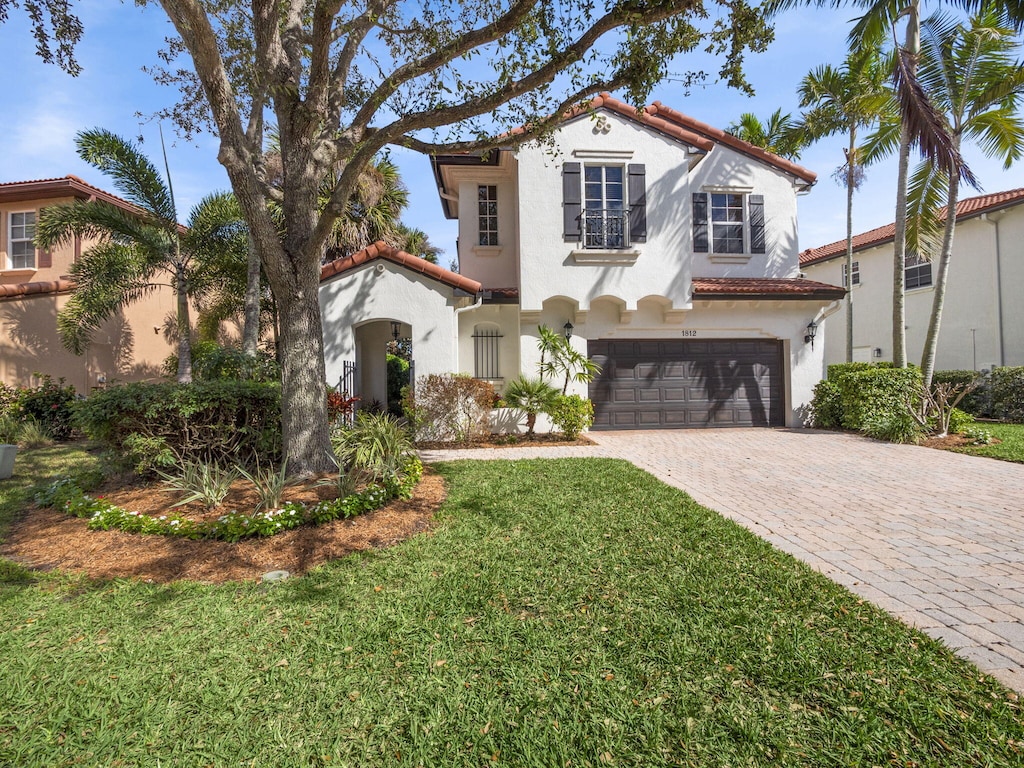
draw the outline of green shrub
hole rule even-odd
[[[975,389],[968,393],[961,401],[958,407],[964,411],[975,416],[983,416],[991,412],[989,403],[990,395],[988,379],[981,373],[969,370],[944,370],[934,372],[932,382],[933,386],[944,383],[956,386],[969,386],[976,383]]]
[[[0,418],[0,443],[5,444],[17,444],[19,440],[21,432],[21,425],[16,418],[10,415],[2,415]]]
[[[84,433],[134,465],[141,472],[191,461],[196,461],[227,466],[235,464],[254,465],[258,456],[264,461],[277,462],[281,449],[280,388],[277,384],[224,380],[194,382],[190,384],[164,383],[153,384],[133,383],[97,391],[75,405],[75,422]]]
[[[819,382],[815,387],[811,403],[810,426],[821,429],[839,429],[842,425],[842,403],[840,390],[835,381],[826,379]]]
[[[962,433],[975,424],[975,418],[969,413],[957,407],[951,410],[949,420],[949,434],[958,434]]]
[[[557,397],[547,411],[552,423],[562,431],[567,440],[575,440],[581,432],[590,427],[593,423],[594,409],[591,401],[574,394],[572,395],[561,395]]]
[[[73,386],[66,385],[63,378],[56,381],[49,375],[44,375],[40,385],[34,388],[21,389],[16,411],[20,420],[34,419],[51,438],[61,441],[70,439],[72,432],[72,408],[76,400],[76,392]]]
[[[459,374],[432,374],[418,380],[415,390],[407,389],[402,407],[414,432],[416,441],[450,441],[461,443],[488,436],[490,432],[489,413],[495,398],[495,391],[490,383]]]
[[[990,374],[991,380],[992,415],[997,418],[1013,422],[1024,423],[1024,366],[1018,366],[1012,367],[995,367]]]
[[[274,355],[262,350],[258,351],[256,355],[248,355],[236,346],[218,344],[214,342],[198,342],[192,346],[192,373],[194,381],[237,380],[264,382],[275,382],[280,380],[280,367]],[[171,378],[177,374],[178,356],[174,354],[165,359],[163,366],[164,374]]]
[[[867,436],[877,439],[897,443],[908,443],[915,442],[920,438],[921,428],[907,408],[900,409],[872,410],[867,413],[860,429]]]
[[[0,417],[9,417],[16,418],[18,415],[18,405],[22,392],[20,388],[9,386],[0,381]]]
[[[840,372],[833,378],[840,392],[841,408],[841,424],[844,428],[863,431],[869,428],[877,431],[889,429],[886,425],[891,425],[896,432],[900,431],[904,414],[912,423],[907,404],[916,404],[921,390],[921,374],[918,368],[897,368],[873,366],[865,369],[848,369]]]

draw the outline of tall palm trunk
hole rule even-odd
[[[908,125],[904,116],[901,128],[899,151],[894,241],[892,335],[893,352],[892,353],[894,367],[905,368],[907,364],[905,321],[905,291],[906,235],[908,208],[909,159],[912,139]],[[910,56],[910,71],[916,73],[920,47],[920,13],[919,0],[911,0],[906,10],[908,16],[905,49]]]
[[[179,252],[174,275],[177,308],[176,317],[176,324],[178,339],[178,357],[177,380],[180,384],[192,382],[191,335],[190,312],[188,304],[188,287],[184,269]]]
[[[260,324],[261,264],[252,238],[250,234],[248,238],[249,245],[247,257],[247,276],[244,300],[244,312],[242,346],[243,353],[253,356],[257,354],[260,331]]]
[[[958,200],[959,180],[957,174],[950,175],[948,191],[945,226],[937,273],[934,284],[933,303],[921,363],[923,384],[926,389],[930,388],[933,376],[943,307],[956,224],[956,208]],[[956,136],[955,141],[959,152],[960,139]]]
[[[847,289],[846,304],[846,362],[852,362],[853,356],[854,325],[853,240],[853,202],[856,171],[856,123],[851,123],[849,135],[849,146],[847,152],[847,172],[846,176],[847,198],[846,222],[847,226],[846,247],[846,285]]]

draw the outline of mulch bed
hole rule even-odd
[[[975,445],[972,441],[963,435],[959,434],[950,434],[944,437],[928,437],[920,444],[925,447],[941,449],[947,450],[957,448]],[[990,445],[1000,444],[1002,441],[994,438]]]
[[[83,573],[93,578],[133,577],[160,583],[182,580],[216,583],[259,580],[264,573],[283,569],[296,576],[324,563],[355,552],[386,548],[429,529],[435,512],[447,493],[442,478],[427,469],[410,500],[395,500],[384,507],[349,520],[340,520],[319,526],[306,526],[265,538],[253,538],[234,543],[126,533],[118,531],[89,531],[86,522],[51,509],[31,507],[11,527],[10,534],[0,548],[0,555],[33,569],[46,571],[54,569]],[[161,486],[151,486],[96,493],[126,509],[160,515],[174,500]],[[324,495],[326,489],[307,487],[288,497],[314,501]],[[246,502],[243,492],[235,490],[216,514],[220,514]],[[189,512],[188,506],[175,510]]]
[[[585,446],[596,445],[593,441],[584,435],[580,435],[576,440],[567,440],[559,433],[539,433],[529,437],[524,434],[502,435],[493,435],[488,438],[461,443],[443,442],[417,442],[417,449],[467,449],[490,448],[496,449],[516,447],[539,446],[551,447],[560,446]]]

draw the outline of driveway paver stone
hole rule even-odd
[[[699,503],[723,514],[907,623],[942,641],[1006,685],[1024,691],[1024,465],[914,446],[893,445],[849,434],[806,430],[766,429],[697,429],[590,433],[597,446],[422,451],[424,461],[583,456],[623,458],[687,493]]]

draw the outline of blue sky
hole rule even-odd
[[[74,152],[74,135],[84,128],[103,127],[130,138],[143,137],[146,151],[155,159],[159,157],[158,125],[136,118],[136,112],[149,113],[175,102],[175,90],[158,86],[140,68],[156,61],[155,53],[173,29],[157,5],[142,8],[115,0],[93,0],[78,7],[86,32],[77,54],[84,71],[76,79],[37,59],[23,12],[15,9],[7,23],[0,26],[0,51],[4,51],[4,71],[16,84],[9,93],[4,146],[0,158],[0,182],[76,175],[101,188],[112,189],[102,174],[80,160]],[[746,70],[757,94],[750,98],[712,79],[686,97],[679,82],[665,81],[650,97],[722,129],[749,110],[763,119],[777,108],[798,112],[797,84],[810,69],[824,63],[841,64],[852,10],[832,11],[806,9],[787,13],[776,21],[776,39],[767,52],[749,57]],[[800,248],[813,247],[845,237],[845,192],[830,176],[842,160],[843,137],[822,141],[804,152],[799,163],[818,173],[819,181],[809,194],[800,199]],[[165,127],[170,165],[181,217],[208,192],[231,187],[217,159],[217,140],[205,134],[190,144],[176,138],[169,125]],[[411,205],[402,220],[426,231],[437,245],[454,254],[456,223],[444,220],[427,158],[400,148],[392,153],[410,190]],[[895,164],[891,161],[871,169],[855,200],[855,231],[863,231],[893,221]],[[1024,174],[1019,167],[1007,171],[970,149],[965,154],[986,193],[1024,186]],[[702,69],[714,74],[718,64],[702,54],[680,58],[674,71]]]

